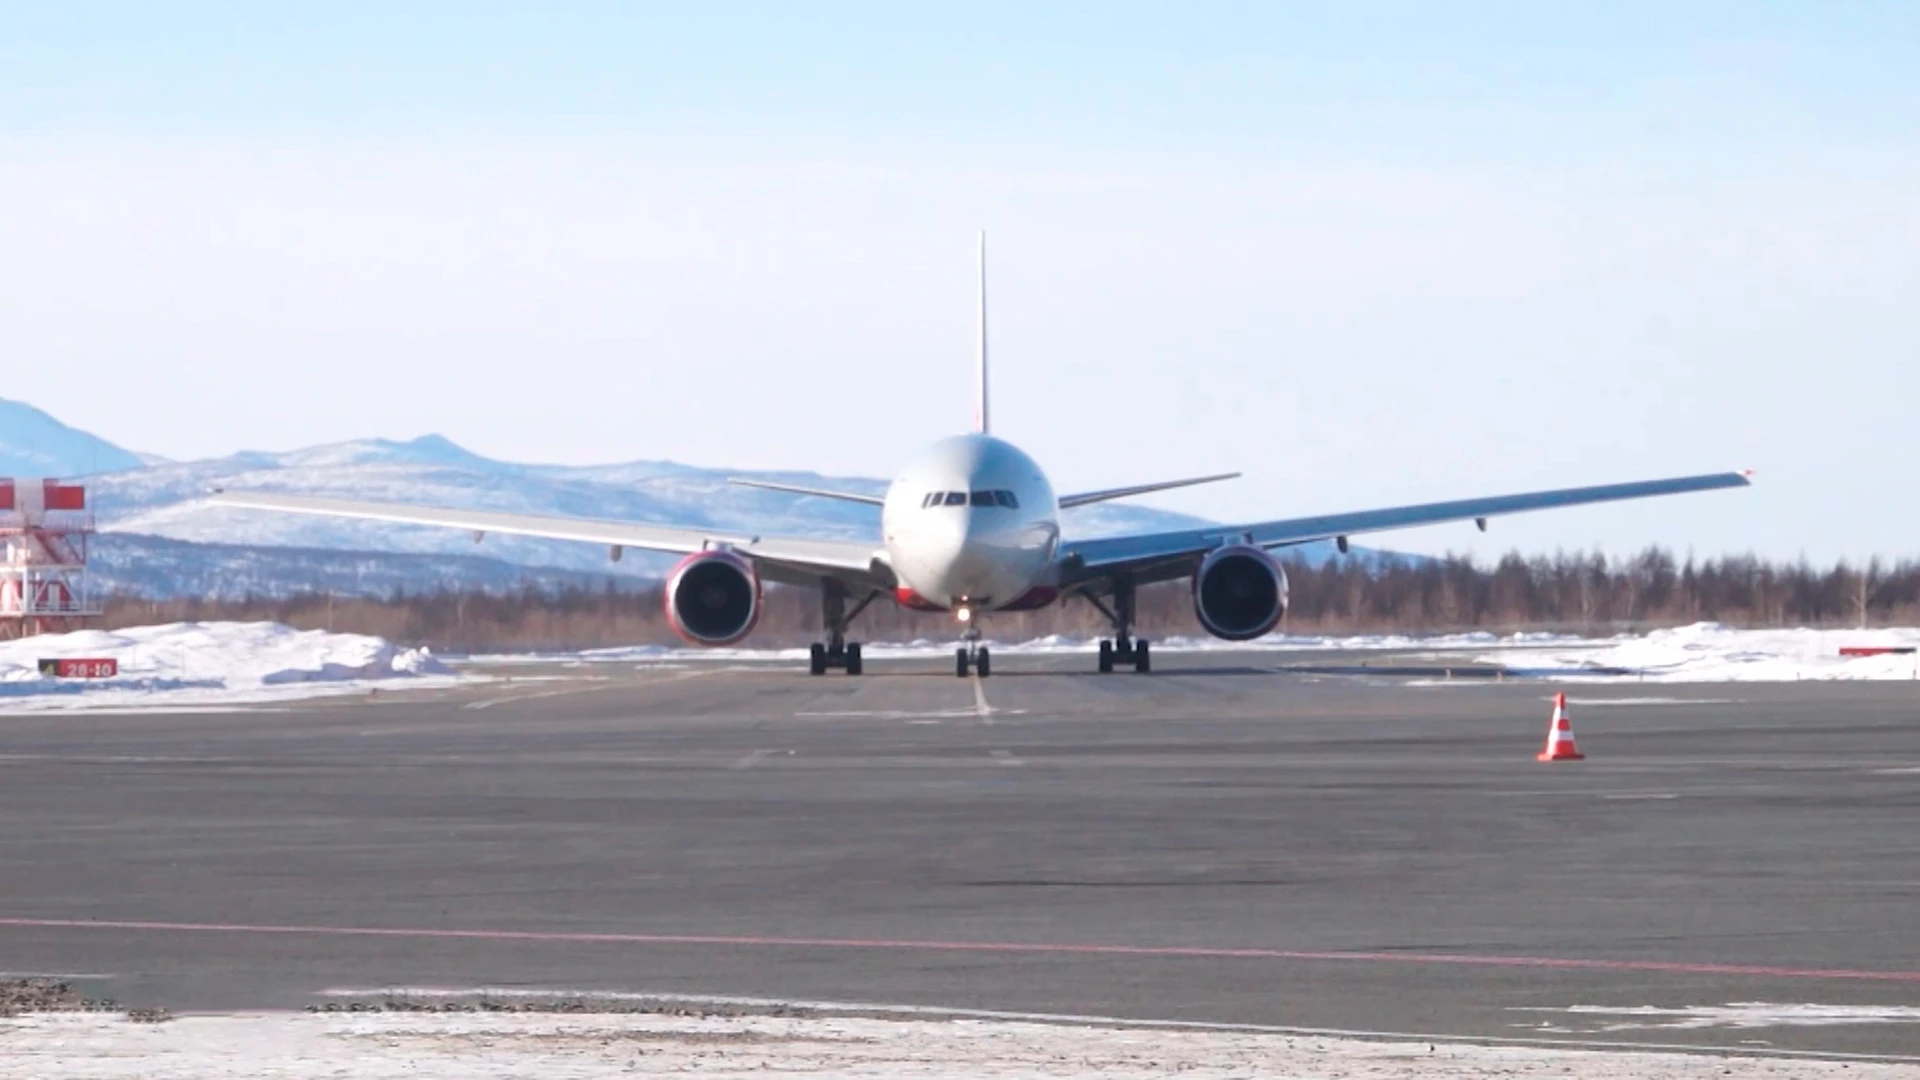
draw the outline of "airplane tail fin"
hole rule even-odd
[[[986,278],[986,243],[984,229],[979,235],[978,273],[978,336],[976,360],[976,380],[973,425],[973,432],[983,434],[990,434],[988,344]]]

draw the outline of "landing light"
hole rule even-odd
[[[956,616],[959,621],[963,623],[969,622],[971,618],[971,610],[964,606],[956,609]]]

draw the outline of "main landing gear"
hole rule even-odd
[[[1113,673],[1116,664],[1131,665],[1136,673],[1148,673],[1151,669],[1150,647],[1148,640],[1131,638],[1130,633],[1135,614],[1135,586],[1130,577],[1115,577],[1112,582],[1112,608],[1108,608],[1097,598],[1089,594],[1085,597],[1110,620],[1114,628],[1115,638],[1099,640],[1098,669],[1101,674]]]
[[[845,641],[845,634],[850,623],[879,593],[870,591],[850,612],[847,607],[848,591],[844,582],[829,578],[822,581],[823,620],[829,639],[826,643],[816,642],[810,646],[810,675],[822,676],[830,669],[839,668],[851,676],[860,676],[864,670],[860,643]]]

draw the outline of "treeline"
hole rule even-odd
[[[1460,556],[1435,559],[1335,559],[1317,566],[1288,562],[1293,604],[1282,629],[1296,633],[1546,629],[1603,633],[1712,620],[1743,626],[1920,624],[1920,562],[1849,564],[1776,563],[1749,556],[1681,561],[1659,548],[1631,557],[1610,559],[1599,554],[1509,555],[1488,568]],[[106,605],[108,627],[192,620],[274,620],[298,627],[367,633],[448,651],[513,651],[677,642],[664,616],[659,588],[618,588],[611,582],[601,589],[435,592],[360,599],[314,594],[224,601],[113,599]],[[988,616],[983,625],[992,639],[1019,640],[1049,634],[1092,637],[1108,632],[1104,618],[1083,601],[1034,612]],[[813,590],[770,587],[754,644],[797,645],[819,637],[819,598]],[[852,637],[869,641],[943,640],[956,635],[951,615],[908,612],[882,597],[860,614]],[[1183,583],[1144,588],[1139,595],[1139,633],[1151,637],[1201,634]]]
[[[1633,557],[1610,559],[1598,553],[1526,557],[1512,552],[1489,569],[1460,556],[1428,560],[1389,560],[1373,567],[1338,559],[1316,569],[1288,567],[1294,598],[1289,620],[1297,629],[1394,627],[1419,630],[1552,628],[1577,630],[1630,629],[1710,620],[1749,627],[1912,624],[1920,621],[1920,560],[1813,566],[1804,559],[1791,563],[1771,562],[1752,555],[1681,561],[1664,549],[1651,548]]]

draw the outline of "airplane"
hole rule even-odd
[[[1040,464],[990,429],[985,233],[980,236],[977,346],[972,431],[937,441],[903,468],[882,496],[744,479],[738,485],[878,506],[881,534],[870,541],[820,540],[672,525],[444,508],[258,492],[214,492],[211,501],[225,506],[467,529],[477,540],[492,532],[604,544],[615,561],[628,548],[684,555],[666,577],[664,601],[669,624],[683,639],[700,646],[727,646],[750,635],[762,611],[763,581],[819,588],[825,639],[810,646],[810,674],[863,673],[861,644],[847,639],[853,619],[881,597],[910,609],[951,613],[962,630],[953,668],[959,677],[991,675],[991,657],[978,625],[981,614],[1038,609],[1077,596],[1100,610],[1114,634],[1097,642],[1097,671],[1110,674],[1118,665],[1151,671],[1150,642],[1134,636],[1136,590],[1143,585],[1188,578],[1197,621],[1212,636],[1232,641],[1252,640],[1275,630],[1288,606],[1288,579],[1275,550],[1330,539],[1345,553],[1352,535],[1470,519],[1484,532],[1490,517],[1518,512],[1748,486],[1750,473],[1729,472],[1091,539],[1064,536],[1061,511],[1099,502],[1234,478],[1228,473],[1057,495]]]

